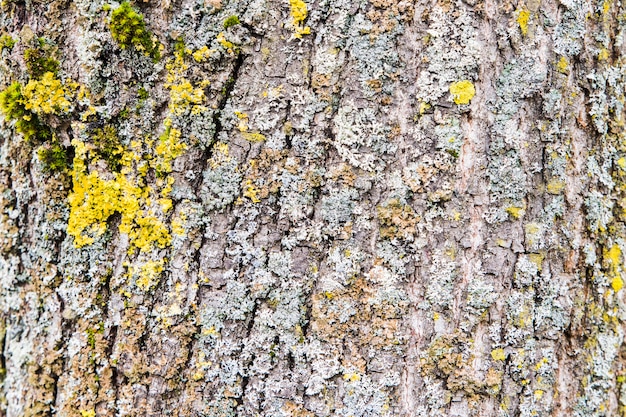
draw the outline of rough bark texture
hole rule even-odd
[[[4,0],[1,6],[0,189],[0,416],[579,416],[626,415],[625,277],[626,229],[625,41],[626,7],[620,0],[355,0],[168,0],[128,4],[83,0]]]

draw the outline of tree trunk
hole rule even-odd
[[[620,0],[368,0],[183,0],[127,4],[55,0],[4,0],[1,8],[0,181],[0,416],[482,416],[626,416],[625,276],[626,228],[626,131],[624,127],[626,72],[626,7]]]

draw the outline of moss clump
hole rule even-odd
[[[91,138],[98,154],[107,164],[112,171],[119,172],[121,168],[121,159],[124,153],[124,149],[120,142],[115,129],[111,126],[105,126],[104,128],[95,130]]]
[[[39,159],[43,165],[44,171],[53,173],[56,172],[64,172],[69,166],[69,158],[67,150],[57,142],[53,141],[52,143],[42,145],[37,152]]]
[[[45,51],[39,48],[25,49],[24,56],[24,60],[28,71],[31,76],[36,79],[40,78],[45,74],[49,72],[56,76],[59,69],[59,62],[53,58]]]
[[[49,128],[41,123],[38,117],[27,108],[25,99],[22,93],[22,87],[19,82],[15,82],[0,93],[0,109],[7,119],[15,121],[16,130],[23,135],[26,140],[35,139],[42,141],[48,140],[51,136],[51,132]]]
[[[224,20],[223,25],[224,28],[226,29],[230,27],[235,26],[240,24],[240,21],[238,17],[239,16],[233,15]]]
[[[113,38],[123,50],[124,49],[131,47],[144,52],[155,60],[160,58],[159,48],[153,44],[152,35],[146,28],[143,16],[132,8],[129,2],[125,1],[112,12],[109,27]]]
[[[5,35],[0,36],[0,50],[5,49],[5,48],[11,50],[12,50],[17,41],[7,34],[3,34]]]
[[[138,96],[139,100],[145,100],[149,97],[149,93],[148,92],[145,88],[141,87],[138,91]]]

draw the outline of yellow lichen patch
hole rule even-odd
[[[300,38],[306,34],[310,34],[310,27],[304,26],[304,22],[308,15],[308,11],[306,3],[302,0],[289,0],[291,16],[292,18],[292,24],[294,31],[294,38]]]
[[[157,261],[149,261],[140,267],[138,277],[135,282],[138,288],[144,291],[148,291],[158,284],[158,279],[164,268],[164,260],[159,260]]]
[[[150,251],[155,245],[162,249],[171,243],[171,237],[165,225],[155,216],[143,216],[141,217],[136,217],[134,221],[137,227],[134,227],[129,234],[131,241],[140,251],[145,252]]]
[[[242,135],[246,140],[253,143],[257,143],[262,142],[266,140],[265,136],[259,133],[243,132]]]
[[[547,184],[546,189],[549,194],[557,195],[561,193],[565,187],[565,182],[561,180],[555,179],[553,179]]]
[[[505,209],[507,213],[515,219],[519,219],[524,213],[525,211],[523,207],[514,206],[510,206]]]
[[[225,49],[226,49],[229,54],[231,54],[237,50],[236,45],[226,39],[224,33],[220,32],[216,38],[216,39],[221,46]]]
[[[72,142],[75,148],[75,155],[72,174],[73,184],[73,190],[68,199],[70,210],[67,233],[74,237],[74,243],[77,248],[94,243],[96,238],[102,235],[106,231],[107,221],[115,212],[121,215],[119,229],[120,233],[127,234],[131,242],[131,252],[135,247],[143,251],[148,251],[154,246],[164,247],[169,245],[171,238],[167,229],[163,223],[154,216],[146,212],[144,207],[148,206],[150,189],[140,187],[126,172],[115,173],[112,179],[102,179],[98,172],[87,172],[86,162],[89,150],[83,142],[77,139]]]
[[[529,259],[532,263],[536,265],[538,271],[542,271],[542,268],[543,262],[545,258],[545,254],[541,253],[532,253],[528,255]]]
[[[604,259],[610,263],[609,267],[611,279],[611,286],[616,293],[623,288],[624,284],[620,271],[622,267],[622,252],[618,244],[613,244],[610,250],[604,252]]]
[[[167,118],[165,122],[166,130],[160,137],[155,149],[155,158],[152,162],[152,165],[159,174],[172,172],[172,168],[171,164],[173,160],[183,154],[187,147],[185,143],[180,141],[181,131],[171,126],[171,121]]]
[[[172,114],[179,115],[183,114],[191,108],[192,114],[198,114],[206,110],[206,107],[202,105],[205,95],[202,86],[198,87],[194,87],[184,76],[188,66],[184,61],[183,54],[177,53],[175,59],[166,65],[168,72],[166,79],[165,87],[170,90],[170,98],[169,109]]]
[[[172,222],[172,233],[173,233],[178,236],[185,236],[186,234],[185,223],[187,219],[186,215],[185,214],[181,212],[178,217],[174,218]]]
[[[25,109],[35,113],[46,114],[52,114],[66,112],[70,109],[71,105],[70,100],[73,96],[72,86],[63,85],[60,80],[56,79],[52,72],[46,72],[40,80],[31,80],[23,87],[22,91]]]
[[[517,16],[516,20],[518,24],[523,35],[526,36],[528,32],[528,25],[530,17],[530,11],[526,9],[522,9],[517,12]]]
[[[493,360],[498,361],[504,361],[506,356],[505,357],[505,353],[504,349],[499,348],[491,351],[491,356]]]
[[[89,410],[82,410],[80,411],[81,417],[95,417],[96,415],[95,410],[93,409]]]
[[[206,45],[201,48],[194,52],[193,52],[192,56],[195,61],[200,63],[205,61],[209,58],[210,58],[212,54],[216,52],[215,50],[211,49],[209,49]]]
[[[259,190],[254,185],[250,179],[247,179],[245,184],[245,188],[243,194],[243,196],[249,198],[253,203],[257,203],[261,201],[258,197]]]
[[[343,380],[353,382],[360,381],[361,377],[358,373],[353,372],[351,373],[347,373],[343,375]]]
[[[609,57],[609,51],[605,48],[601,48],[598,54],[598,60],[601,61],[607,60]]]
[[[562,56],[558,62],[557,61],[556,67],[557,71],[563,74],[565,74],[567,73],[569,64],[567,58],[563,56]]]
[[[461,105],[468,104],[475,95],[475,88],[472,82],[468,80],[463,80],[451,84],[449,88],[451,94],[455,103]]]
[[[626,158],[622,157],[616,161],[617,165],[622,169],[626,169]]]
[[[238,127],[237,125],[238,130],[242,133],[242,135],[247,141],[255,143],[266,141],[266,137],[260,133],[256,132],[248,132],[248,123],[249,119],[247,114],[239,111],[234,111],[235,114],[239,120]]]

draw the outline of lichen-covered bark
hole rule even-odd
[[[0,7],[0,112],[0,416],[485,416],[613,416],[626,414],[625,290],[626,214],[626,53],[626,6],[616,0],[411,0],[184,0],[128,3],[76,0],[5,0]]]

